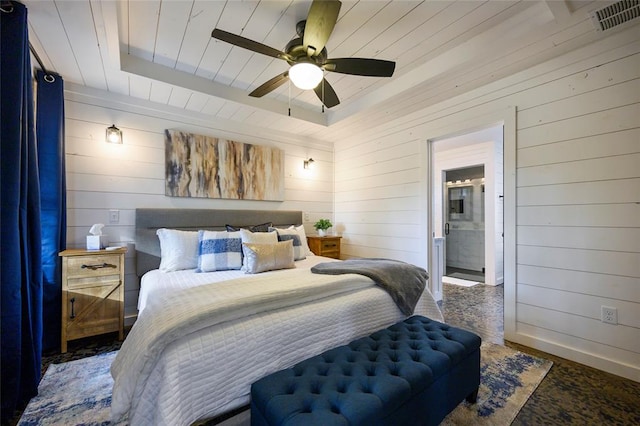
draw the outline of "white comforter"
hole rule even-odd
[[[250,384],[264,375],[290,366],[301,360],[379,329],[405,318],[388,295],[368,278],[357,275],[330,276],[313,274],[307,269],[292,269],[273,274],[263,274],[171,292],[164,291],[149,300],[144,312],[137,320],[112,366],[114,381],[111,416],[116,420],[128,415],[130,425],[187,425],[199,419],[215,416],[248,403]],[[441,320],[441,314],[429,294],[418,306],[416,312]]]

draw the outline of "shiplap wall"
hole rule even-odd
[[[321,217],[333,217],[333,147],[328,144],[247,126],[238,127],[230,123],[213,122],[192,112],[153,104],[149,102],[68,84],[65,91],[66,135],[66,164],[68,217],[67,240],[68,247],[84,247],[90,226],[95,223],[103,223],[111,245],[129,245],[129,251],[126,256],[125,303],[125,321],[130,324],[135,318],[139,284],[135,271],[134,229],[136,208],[182,208],[300,210],[305,211],[305,227],[308,233],[313,232],[313,223]],[[235,140],[246,143],[278,147],[285,151],[285,198],[284,202],[175,198],[164,196],[164,129],[174,129]],[[118,145],[105,143],[105,128],[115,123],[124,133],[124,144]],[[113,225],[109,220],[109,211],[113,209],[119,211],[119,223]],[[303,169],[303,160],[311,157],[315,160],[312,170]]]
[[[420,204],[421,143],[447,134],[450,129],[465,130],[469,124],[513,106],[517,107],[516,196],[516,282],[505,282],[505,291],[518,296],[514,306],[504,308],[516,314],[505,323],[506,338],[640,381],[640,40],[637,26],[514,75],[383,124],[370,120],[366,131],[354,132],[336,145],[336,222],[344,230],[343,253],[347,256],[391,257],[425,265],[420,223],[423,210]],[[604,324],[600,321],[602,304],[618,308],[619,325]],[[505,187],[513,177],[505,175]]]

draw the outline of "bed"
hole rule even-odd
[[[311,273],[309,269],[319,263],[340,261],[318,256],[308,256],[295,262],[294,268],[249,274],[237,270],[195,273],[194,269],[160,273],[160,245],[155,230],[162,228],[189,230],[224,230],[226,224],[246,226],[268,222],[279,229],[302,223],[302,212],[280,211],[149,209],[137,209],[136,214],[136,272],[142,277],[139,316],[112,366],[114,385],[112,401],[112,417],[113,421],[125,419],[134,425],[188,425],[203,419],[221,419],[249,404],[250,383],[271,373],[288,367],[304,359],[371,333],[406,318],[385,290],[375,285],[370,278],[354,274],[331,276]],[[440,311],[427,289],[418,302],[414,313],[442,321]]]

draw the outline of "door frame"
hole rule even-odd
[[[504,339],[515,339],[516,331],[516,109],[514,105],[507,108],[448,124],[433,130],[430,136],[425,139],[425,143],[420,143],[421,185],[420,197],[421,225],[422,240],[425,242],[421,248],[429,271],[433,271],[435,262],[433,214],[435,210],[433,192],[434,171],[433,166],[433,142],[439,140],[457,136],[496,126],[503,126],[503,168],[504,248]],[[429,285],[434,297],[441,293],[441,284],[430,280]]]

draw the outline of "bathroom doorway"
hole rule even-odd
[[[444,174],[442,195],[444,226],[443,233],[445,240],[444,281],[461,285],[472,285],[485,282],[485,187],[484,164],[456,169],[444,170]]]

